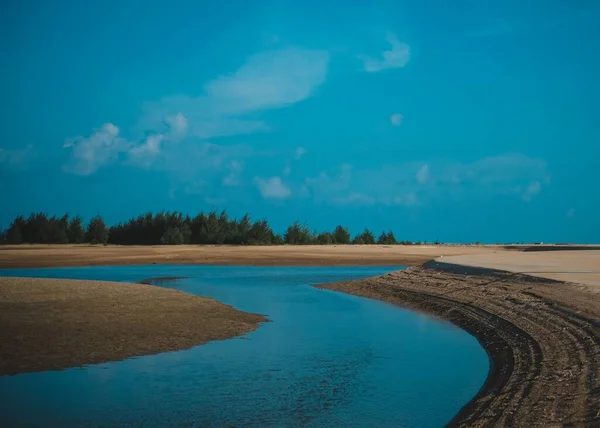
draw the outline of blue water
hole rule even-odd
[[[146,266],[0,270],[0,276],[26,276],[133,281],[162,276],[182,276],[186,278],[162,284],[190,293],[211,297],[245,311],[265,314],[272,322],[262,324],[259,329],[241,338],[212,342],[192,349],[67,370],[0,377],[0,424],[4,426],[117,427],[209,427],[234,426],[289,427],[303,426],[318,427],[439,427],[448,422],[476,393],[486,378],[489,364],[486,353],[472,336],[448,324],[377,301],[314,288],[309,285],[370,276],[396,270],[392,267],[279,268],[153,265]]]

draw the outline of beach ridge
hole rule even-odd
[[[319,287],[384,301],[406,308],[420,311],[450,322],[472,334],[486,350],[490,359],[490,371],[482,388],[447,425],[452,427],[527,426],[594,426],[600,423],[600,312],[598,296],[574,284],[491,269],[476,268],[439,262],[432,260],[422,265],[372,278],[323,285]]]

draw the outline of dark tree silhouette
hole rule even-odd
[[[380,244],[393,245],[397,243],[394,235],[392,231],[388,231],[390,232],[382,232],[378,239],[378,243]]]
[[[365,228],[365,230],[360,234],[355,237],[353,241],[354,244],[366,244],[368,245],[375,244],[375,238],[373,234],[369,229]]]
[[[297,221],[290,225],[287,229],[284,235],[283,239],[286,244],[299,245],[309,245],[312,241],[312,235],[309,228],[305,225],[301,224]]]
[[[157,245],[161,244],[176,245],[180,244],[215,245],[227,244],[234,245],[279,245],[284,243],[292,245],[304,245],[313,244],[326,245],[335,244],[342,245],[351,243],[348,229],[340,225],[332,232],[312,232],[307,226],[296,221],[286,229],[283,237],[274,232],[265,218],[254,223],[248,213],[239,220],[230,218],[226,211],[219,212],[212,211],[207,214],[202,212],[193,217],[177,212],[146,213],[117,224],[108,229],[103,219],[99,216],[93,217],[85,228],[81,217],[77,216],[70,219],[67,214],[61,217],[51,216],[41,212],[31,214],[27,219],[22,216],[16,217],[5,231],[0,231],[0,243],[9,244],[34,243],[55,244],[88,242],[89,243],[127,245]],[[374,235],[366,228],[361,234],[354,238],[353,243],[366,244],[375,243]],[[377,242],[381,244],[396,244],[396,239],[390,230],[381,234]]]
[[[90,220],[85,235],[85,241],[92,244],[104,244],[108,242],[109,232],[104,221],[100,216],[96,216]]]
[[[338,225],[335,229],[333,233],[333,237],[335,245],[336,244],[342,244],[342,245],[351,243],[350,242],[350,234],[348,230],[348,229],[340,225]]]

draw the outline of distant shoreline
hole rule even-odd
[[[487,246],[443,245],[305,245],[251,246],[206,246],[190,245],[154,246],[49,245],[37,245],[0,246],[0,268],[23,268],[89,266],[165,264],[202,264],[225,265],[288,266],[402,266],[421,264],[433,258],[444,256],[489,253],[496,251],[506,251],[499,247]]]
[[[557,424],[594,426],[600,423],[600,296],[574,284],[500,271],[430,261],[421,266],[373,278],[318,286],[320,287],[384,301],[403,307],[420,311],[451,322],[475,336],[487,352],[490,359],[490,371],[484,384],[475,397],[449,422],[448,426],[472,427],[547,426]]]

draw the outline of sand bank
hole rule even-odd
[[[20,245],[18,246],[0,246],[0,268],[17,268],[71,266],[156,264],[199,264],[280,266],[291,265],[320,266],[343,265],[415,265],[440,256],[491,253],[504,250],[498,247],[476,246],[386,246],[382,245],[356,246],[349,245],[337,246],[196,246],[189,245],[173,246],[102,246],[80,245]]]
[[[591,291],[600,292],[600,250],[573,250],[569,251],[514,252],[509,251],[494,253],[459,255],[445,257],[436,260],[442,262],[470,266],[481,267],[511,272],[588,285]]]
[[[0,278],[0,375],[9,375],[27,372],[61,369],[89,364],[120,360],[131,357],[185,349],[214,340],[226,339],[250,332],[266,319],[260,315],[245,313],[210,299],[149,285],[73,280],[26,278]]]
[[[473,334],[487,351],[491,361],[490,373],[483,387],[472,401],[465,406],[448,425],[466,427],[600,426],[600,294],[591,292],[589,287],[519,274],[440,263],[432,261],[422,266],[369,279],[326,285],[322,287],[389,302],[404,307],[426,312],[451,322]]]

